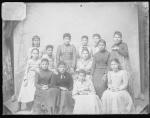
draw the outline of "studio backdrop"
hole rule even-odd
[[[32,37],[35,35],[39,35],[41,39],[41,47],[44,49],[46,45],[50,44],[54,45],[54,52],[56,54],[57,46],[63,43],[63,34],[67,32],[67,33],[71,33],[72,38],[71,43],[75,45],[77,49],[80,46],[81,36],[86,34],[89,38],[89,46],[93,46],[92,34],[99,33],[106,42],[108,51],[110,51],[111,47],[113,44],[113,33],[117,30],[121,31],[123,35],[123,41],[127,43],[129,49],[129,53],[131,65],[133,70],[134,77],[135,97],[139,95],[141,90],[140,83],[140,75],[139,52],[139,48],[138,25],[138,10],[136,5],[132,2],[128,3],[107,3],[104,2],[100,3],[26,3],[26,18],[18,24],[15,30],[14,35],[14,70],[15,84],[15,88],[16,94],[21,84],[20,83],[22,79],[26,63],[25,58],[27,55],[29,49],[32,45]]]

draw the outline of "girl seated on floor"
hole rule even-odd
[[[96,95],[94,87],[92,81],[90,79],[86,79],[86,71],[84,70],[79,70],[78,73],[78,78],[76,82],[74,84],[73,93],[72,91],[73,97],[75,100],[75,104],[73,112],[73,114],[101,114],[102,112],[102,105],[100,100],[98,96]]]
[[[132,99],[130,95],[126,89],[127,89],[128,83],[128,76],[126,71],[120,69],[120,63],[118,59],[115,58],[110,61],[112,71],[108,71],[107,76],[108,82],[108,86],[107,90],[105,90],[102,96],[101,101],[102,99],[103,109],[103,113],[106,114],[129,114],[134,113],[134,107]]]

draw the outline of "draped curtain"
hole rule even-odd
[[[14,93],[14,65],[13,67],[14,63],[14,53],[13,49],[14,51],[13,42],[13,32],[15,28],[19,21],[2,21],[2,50],[3,66],[3,102],[7,101]]]

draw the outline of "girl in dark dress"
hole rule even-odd
[[[38,74],[37,73],[36,83],[35,81],[36,90],[34,104],[33,109],[33,113],[38,114],[52,114],[57,113],[58,104],[60,92],[60,90],[56,88],[53,88],[53,86],[51,82],[51,81],[53,74],[52,72],[48,70],[48,59],[44,58],[41,61],[41,68]]]
[[[105,40],[101,39],[99,43],[99,51],[95,54],[93,59],[92,70],[93,82],[97,95],[101,98],[102,95],[104,91],[107,87],[107,84],[105,80],[104,82],[103,76],[106,72],[107,73],[109,59],[109,55],[110,55],[108,51],[105,49],[106,45],[106,44]]]
[[[59,88],[61,92],[60,95],[59,113],[60,114],[71,114],[73,110],[74,102],[72,97],[72,93],[71,92],[73,88],[73,79],[70,73],[66,72],[66,64],[64,62],[60,61],[58,64],[58,74],[53,76],[52,81],[52,85],[54,85]]]

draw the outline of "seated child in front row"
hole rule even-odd
[[[86,71],[84,70],[79,70],[78,73],[78,78],[76,82],[74,84],[73,93],[72,91],[73,97],[75,100],[75,104],[73,112],[73,114],[101,114],[102,112],[102,106],[101,102],[99,98],[96,94],[92,81],[90,79],[86,79]]]
[[[52,71],[48,70],[48,67],[49,63],[48,59],[44,58],[41,60],[41,64],[39,73],[37,75],[35,83],[36,88],[34,104],[32,111],[33,109],[33,113],[38,114],[55,114],[57,111],[58,105],[56,100],[60,100],[59,99],[60,90],[56,88],[54,88],[54,86],[52,84],[51,80],[53,75]]]
[[[104,92],[101,99],[102,100],[103,108],[103,113],[106,114],[129,114],[134,113],[134,108],[133,101],[130,95],[127,90],[128,82],[128,77],[127,72],[126,70],[122,70],[119,68],[120,64],[119,60],[116,58],[115,58],[110,61],[112,71],[108,71],[107,75],[108,83],[108,89],[104,91]]]

